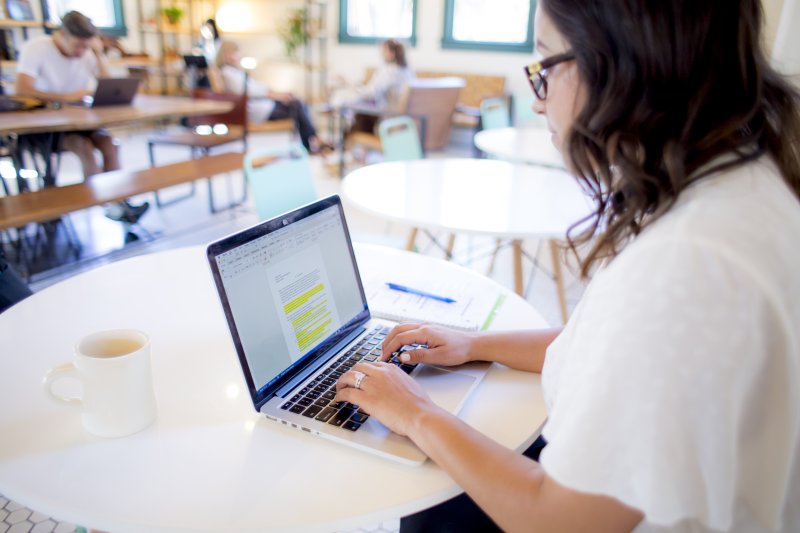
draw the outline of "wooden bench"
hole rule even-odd
[[[475,128],[479,127],[481,101],[488,98],[505,96],[505,76],[497,75],[486,75],[470,73],[461,73],[430,71],[417,71],[416,76],[421,78],[440,77],[456,77],[464,79],[466,84],[459,94],[459,100],[453,118],[453,124],[460,127]]]
[[[136,171],[118,170],[95,175],[85,182],[78,184],[60,187],[49,187],[36,191],[0,198],[0,230],[21,227],[30,223],[39,223],[55,219],[68,213],[108,203],[117,202],[136,195],[152,192],[171,186],[190,183],[203,178],[209,178],[209,200],[212,212],[215,210],[211,193],[211,178],[216,175],[243,169],[243,154],[238,152],[226,152],[181,162]]]

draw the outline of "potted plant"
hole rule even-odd
[[[175,26],[179,23],[182,18],[184,14],[184,9],[175,5],[163,7],[163,13],[170,25]]]
[[[291,11],[289,17],[279,29],[279,33],[284,43],[285,49],[288,57],[294,60],[297,60],[297,49],[307,42],[306,26],[307,20],[307,12],[305,8],[299,8]]]

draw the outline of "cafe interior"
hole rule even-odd
[[[564,324],[585,290],[572,262],[556,245],[573,220],[588,209],[579,187],[570,181],[561,157],[551,144],[546,121],[532,110],[534,98],[524,67],[534,62],[534,0],[3,0],[0,10],[0,78],[3,108],[0,114],[0,246],[2,260],[33,295],[143,256],[195,249],[329,195],[340,195],[352,242],[424,255],[477,273],[534,307],[547,324]],[[109,78],[136,80],[132,87],[112,87],[76,102],[58,103],[18,94],[20,53],[28,42],[58,32],[64,15],[75,10],[88,16],[98,31],[99,49]],[[800,6],[796,0],[764,0],[766,45],[774,64],[788,72],[800,70],[800,58],[793,30],[800,22]],[[78,517],[58,516],[22,504],[0,491],[0,531],[85,531]],[[75,132],[104,131],[116,154],[116,165],[94,151],[96,171],[91,172],[69,143]],[[378,517],[370,526],[339,521],[337,531],[397,531],[399,518]],[[535,180],[542,205],[521,203],[522,180]],[[388,90],[375,92],[381,77],[394,77]],[[128,103],[113,100],[130,91]]]

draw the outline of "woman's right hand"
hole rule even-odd
[[[381,361],[387,361],[393,353],[399,351],[403,346],[418,344],[427,346],[427,348],[421,348],[405,351],[399,356],[402,362],[412,364],[424,363],[448,366],[454,366],[471,361],[471,351],[473,342],[477,335],[453,330],[445,327],[411,323],[398,325],[387,335],[383,342]]]

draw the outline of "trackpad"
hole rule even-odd
[[[421,365],[413,375],[415,379],[436,404],[453,414],[457,413],[476,380],[475,377],[455,371],[446,370],[435,366]]]

